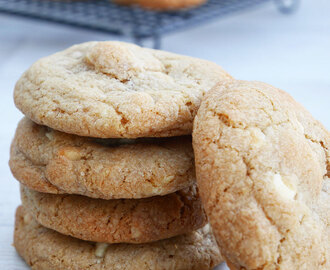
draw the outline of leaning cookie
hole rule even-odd
[[[33,64],[22,76],[16,84],[14,95],[15,104],[23,113],[35,122],[68,133],[84,136],[108,138],[164,137],[180,135],[190,135],[192,131],[192,123],[203,95],[219,81],[232,79],[230,75],[217,65],[207,61],[157,50],[147,49],[125,42],[90,42],[77,45],[66,50],[44,58]]]
[[[206,95],[195,120],[193,137],[198,185],[202,200],[221,251],[231,269],[330,269],[330,208],[329,204],[330,146],[330,136],[328,131],[288,94],[267,84],[256,82],[238,81],[217,86]]]
[[[157,10],[172,10],[185,9],[195,7],[200,5],[206,2],[206,0],[113,0],[115,3],[123,5],[137,5],[143,8]]]
[[[16,217],[14,241],[14,245],[17,251],[34,270],[88,269],[92,270],[105,269],[122,269],[131,270],[135,269],[144,270],[157,270],[161,269],[168,270],[207,270],[211,269],[222,261],[221,257],[211,232],[207,227],[191,233],[173,238],[146,244],[119,244],[109,245],[102,243],[95,243],[81,240],[60,234],[50,229],[45,228],[40,225],[25,211],[23,207],[19,207],[16,213]]]
[[[195,181],[195,173],[193,152],[191,142],[191,137],[154,138],[130,140],[114,139],[93,139],[64,133],[36,124],[27,118],[23,118],[18,125],[11,149],[11,155],[9,164],[13,174],[21,183],[33,189],[41,192],[58,194],[63,193],[84,195],[89,197],[106,199],[125,198],[142,198],[169,194],[192,185]]]
[[[25,208],[38,222],[44,226],[55,230],[63,234],[69,235],[77,238],[96,242],[119,243],[144,243],[168,238],[193,231],[204,226],[207,220],[198,194],[195,187],[191,187],[172,194],[137,200],[133,199],[112,200],[92,199],[87,197],[75,195],[58,195],[36,192],[21,185],[21,195],[22,203]]]

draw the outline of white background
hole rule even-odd
[[[163,49],[174,52],[207,59],[218,63],[235,77],[240,79],[265,81],[287,91],[311,111],[314,116],[330,129],[330,111],[329,107],[330,91],[330,0],[305,0],[297,13],[289,16],[278,13],[271,3],[258,9],[215,21],[213,23],[190,30],[170,35],[163,39]],[[9,157],[9,148],[17,123],[22,116],[15,107],[12,100],[12,93],[15,82],[23,71],[39,58],[66,48],[70,45],[91,40],[101,40],[116,39],[113,36],[28,20],[8,16],[0,15],[0,130],[0,173],[1,177],[0,210],[0,269],[28,269],[11,247],[15,207],[20,204],[18,184],[11,175],[7,164]]]

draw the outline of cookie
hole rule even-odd
[[[157,10],[175,10],[189,8],[195,7],[199,5],[203,4],[207,1],[205,0],[114,0],[115,3],[123,5],[137,5],[143,8]]]
[[[34,123],[25,117],[18,125],[11,149],[10,167],[14,176],[25,185],[40,192],[59,194],[63,193],[84,195],[89,197],[106,199],[125,198],[141,198],[169,194],[192,185],[195,181],[195,171],[191,137],[157,138],[128,140],[124,139],[95,139],[62,133]]]
[[[94,199],[83,196],[75,195],[57,195],[37,192],[22,186],[21,191],[22,204],[36,220],[44,226],[55,230],[63,234],[69,235],[77,238],[96,242],[119,243],[144,243],[163,239],[190,232],[204,226],[207,220],[198,194],[195,187],[191,187],[168,195],[136,200],[132,199],[110,200]]]
[[[107,245],[103,243],[95,243],[81,240],[60,234],[52,230],[41,226],[30,215],[26,213],[23,207],[18,207],[16,214],[16,218],[14,240],[14,245],[17,251],[31,267],[33,270],[88,269],[92,270],[105,269],[124,269],[128,270],[139,269],[157,270],[161,269],[168,270],[207,270],[218,264],[222,261],[221,256],[211,233],[207,226],[197,231],[187,234],[164,240],[146,244],[119,244]]]
[[[35,122],[67,133],[90,137],[113,138],[166,137],[180,135],[190,135],[192,131],[192,123],[203,95],[220,80],[228,80],[232,78],[222,68],[215,64],[207,61],[157,50],[147,49],[126,42],[89,42],[74,46],[66,50],[44,58],[36,62],[24,73],[15,86],[14,97],[16,106],[27,116]]]
[[[257,82],[236,81],[219,85],[207,94],[201,105],[194,123],[193,144],[195,155],[197,181],[202,201],[211,224],[222,254],[232,269],[330,269],[330,246],[329,227],[330,221],[329,186],[330,164],[330,136],[328,131],[288,94],[265,83]]]

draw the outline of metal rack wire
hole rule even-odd
[[[259,5],[269,2],[275,1],[280,11],[284,13],[290,13],[297,9],[300,0],[210,0],[205,4],[197,8],[178,11],[166,12],[149,11],[136,7],[130,7],[122,6],[112,3],[108,0],[64,0],[60,1],[52,0],[0,0],[0,12],[10,14],[48,21],[105,32],[120,36],[128,36],[133,38],[134,42],[140,44],[146,39],[152,38],[154,48],[160,48],[161,36],[165,34],[197,25],[219,18],[232,13],[254,8]]]

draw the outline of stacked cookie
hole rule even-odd
[[[210,269],[222,260],[208,225],[195,184],[194,157],[190,137],[193,120],[204,94],[220,81],[230,81],[231,77],[217,65],[206,61],[140,47],[120,42],[90,42],[81,44],[40,60],[30,67],[16,84],[14,96],[16,105],[27,116],[19,123],[11,149],[10,166],[14,176],[21,182],[22,206],[17,209],[14,244],[18,252],[33,269]]]

